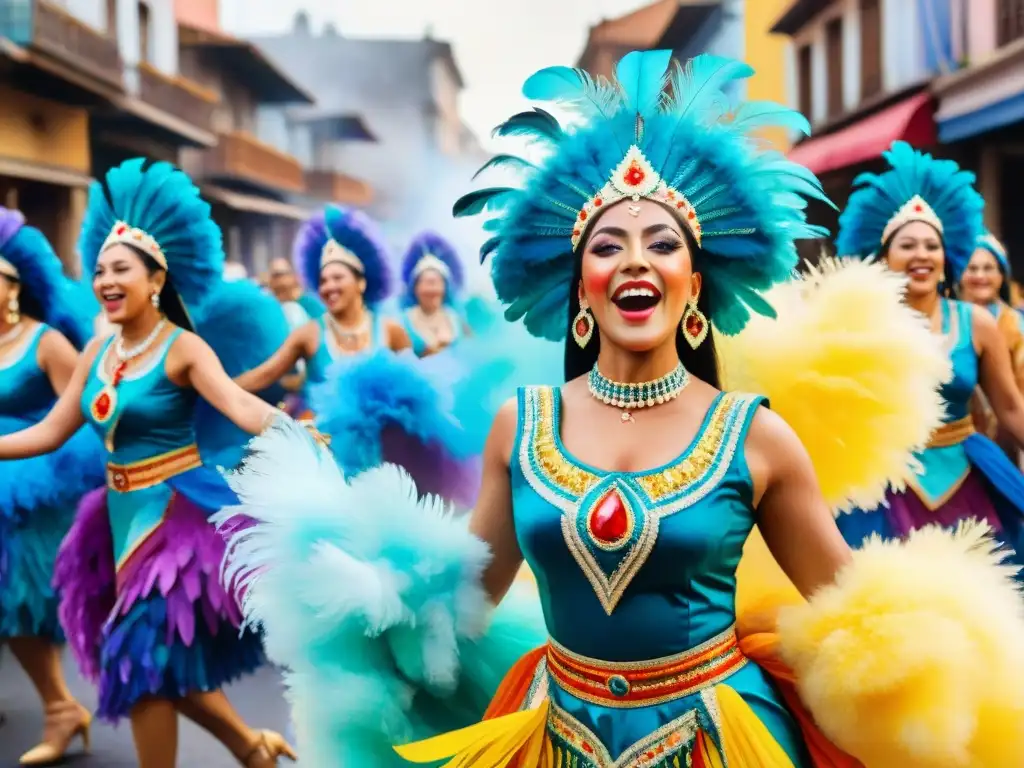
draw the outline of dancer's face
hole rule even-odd
[[[3,275],[0,275],[0,320],[6,322],[7,312],[11,299],[17,297],[20,289],[19,284],[15,281]]]
[[[583,246],[580,297],[590,304],[603,344],[609,343],[632,352],[650,351],[666,343],[675,343],[675,336],[690,297],[699,295],[702,277],[693,270],[692,255],[680,221],[668,209],[657,203],[645,200],[635,203],[627,200],[609,207],[594,224],[588,239]]]
[[[908,294],[912,296],[925,296],[936,293],[945,276],[944,270],[945,262],[944,247],[939,233],[930,225],[924,222],[914,221],[903,226],[892,236],[887,255],[887,263],[890,270],[908,275]]]
[[[366,288],[365,278],[356,274],[354,270],[343,264],[335,262],[327,264],[321,271],[319,292],[321,298],[328,309],[332,314],[337,314],[349,308],[355,302],[361,302]]]
[[[276,258],[270,263],[269,287],[279,301],[283,302],[293,300],[298,292],[298,281],[290,263],[286,259]]]
[[[104,311],[109,322],[122,325],[136,319],[148,311],[153,311],[152,296],[161,292],[167,275],[163,270],[157,269],[151,273],[140,254],[128,246],[121,244],[116,244],[103,251],[97,261],[93,279],[94,292]]]
[[[1005,280],[996,257],[987,250],[982,248],[975,251],[962,278],[963,296],[965,300],[979,304],[989,304],[998,300],[1000,291]]]
[[[445,299],[446,291],[446,280],[437,270],[428,269],[417,278],[414,289],[414,293],[419,306],[426,311],[433,311],[439,308]]]

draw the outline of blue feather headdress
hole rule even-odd
[[[300,276],[310,291],[317,291],[320,283],[320,273],[324,264],[334,261],[344,263],[363,274],[366,281],[364,300],[368,306],[376,305],[390,294],[391,278],[386,245],[383,235],[374,221],[361,211],[328,205],[324,210],[315,214],[303,224],[296,238],[293,250],[293,260]]]
[[[446,281],[446,289],[445,301],[450,304],[454,302],[462,288],[464,280],[463,267],[454,246],[439,234],[430,231],[420,233],[410,244],[402,263],[402,278],[406,289],[402,299],[403,306],[411,306],[416,303],[414,289],[416,281],[423,272],[432,269],[438,271]]]
[[[80,351],[92,335],[92,313],[89,300],[64,274],[60,260],[44,235],[38,229],[26,225],[23,214],[0,206],[0,274],[16,280],[21,287],[20,302],[27,312],[60,332]]]
[[[496,129],[496,135],[525,137],[546,145],[552,153],[540,167],[512,155],[498,155],[483,167],[511,166],[526,173],[524,186],[482,189],[463,196],[454,207],[456,217],[492,211],[500,215],[484,226],[494,234],[482,247],[481,258],[493,253],[492,278],[509,320],[523,318],[531,334],[556,341],[564,337],[575,250],[601,208],[632,196],[653,199],[674,209],[700,245],[704,258],[700,266],[716,328],[729,334],[741,331],[752,311],[771,316],[774,312],[760,294],[789,276],[798,261],[794,240],[826,236],[826,230],[806,223],[807,198],[829,202],[814,174],[775,151],[768,151],[749,133],[768,127],[783,127],[808,132],[810,126],[801,114],[771,102],[733,103],[722,89],[733,81],[751,76],[754,70],[741,62],[705,54],[671,70],[671,51],[631,52],[618,63],[615,83],[594,79],[584,71],[559,66],[542,70],[527,80],[522,91],[531,100],[557,102],[575,109],[587,122],[581,127],[564,129],[554,117],[540,108],[517,114]]]
[[[880,250],[899,228],[913,221],[922,221],[934,227],[942,236],[946,255],[954,275],[961,275],[974,251],[979,236],[983,231],[983,197],[974,189],[975,175],[963,170],[953,160],[935,159],[929,154],[914,149],[906,142],[898,141],[883,156],[892,168],[880,174],[862,173],[854,181],[855,190],[839,220],[839,232],[836,243],[837,251],[842,255],[865,257]]]
[[[199,310],[222,278],[224,260],[222,232],[210,216],[210,205],[202,199],[197,188],[186,174],[167,162],[148,164],[144,158],[134,158],[107,172],[104,183],[92,183],[79,245],[86,269],[91,272],[104,249],[116,243],[128,244],[145,251],[167,270],[170,282],[188,310]]]
[[[1010,276],[1010,266],[1007,252],[1004,245],[990,232],[986,229],[978,238],[976,245],[975,250],[983,249],[992,254],[999,264],[1005,276]]]

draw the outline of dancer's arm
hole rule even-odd
[[[760,408],[754,418],[746,441],[745,450],[755,488],[755,505],[758,515],[758,524],[768,547],[783,570],[803,595],[808,596],[821,586],[832,582],[838,570],[851,560],[851,552],[837,527],[832,514],[822,495],[812,464],[806,450],[795,433],[780,416],[764,408]]]
[[[175,340],[171,347],[166,363],[168,377],[179,386],[189,386],[242,430],[254,435],[262,432],[280,412],[256,396],[244,390],[227,375],[220,361],[208,344],[195,334],[185,333]]]
[[[386,320],[384,324],[388,339],[388,347],[393,351],[398,352],[409,348],[413,345],[410,338],[404,327],[400,324],[391,320]]]
[[[235,378],[235,384],[249,392],[258,392],[274,384],[287,375],[295,366],[300,359],[308,360],[313,357],[320,342],[320,327],[317,322],[311,321],[292,332],[278,350],[269,358],[261,364]]]
[[[85,422],[80,403],[86,380],[102,340],[94,339],[79,358],[57,402],[43,420],[29,428],[0,438],[0,460],[18,459],[41,455],[54,451],[70,438]],[[53,382],[53,375],[47,370],[47,374]],[[45,346],[41,340],[41,356]]]
[[[981,387],[988,399],[999,422],[1013,437],[1019,446],[1024,447],[1024,396],[1018,388],[1008,348],[995,320],[987,311],[975,306],[972,310],[972,329],[976,350],[979,354],[979,376]]]
[[[497,605],[510,588],[520,569],[523,559],[515,533],[512,508],[510,477],[510,465],[517,425],[517,403],[512,399],[499,409],[484,449],[482,481],[477,503],[470,522],[470,530],[490,546],[493,556],[483,576],[483,585],[492,602]]]

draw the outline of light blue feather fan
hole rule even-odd
[[[975,174],[960,168],[953,160],[937,159],[898,140],[883,156],[891,168],[881,174],[863,173],[854,180],[855,188],[839,220],[839,231],[836,243],[837,253],[865,258],[880,250],[900,226],[911,221],[924,221],[938,228],[954,275],[961,275],[975,250],[978,237],[982,234],[984,200],[974,187]]]
[[[524,318],[527,329],[535,335],[554,340],[564,339],[567,325],[566,311],[574,262],[573,252],[611,191],[621,200],[632,183],[638,194],[675,207],[698,235],[704,258],[696,265],[703,275],[714,325],[725,334],[740,332],[752,312],[774,315],[760,293],[788,277],[798,261],[794,240],[827,236],[827,230],[806,223],[805,210],[808,198],[828,202],[815,175],[775,151],[768,150],[751,134],[767,127],[780,127],[808,133],[807,119],[794,111],[770,102],[732,103],[723,88],[754,73],[742,62],[705,54],[672,69],[670,51],[628,53],[619,63],[614,84],[564,66],[541,70],[526,81],[522,92],[532,101],[557,103],[575,110],[585,122],[581,127],[564,127],[541,107],[515,115],[497,128],[494,135],[527,138],[550,149],[551,157],[541,168],[511,154],[494,157],[482,170],[496,166],[511,167],[523,172],[523,186],[487,188],[466,194],[454,206],[454,215],[495,214],[484,226],[494,234],[481,249],[481,259],[493,254],[492,277],[509,320]]]

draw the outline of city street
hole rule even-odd
[[[5,652],[0,659],[0,709],[7,719],[0,729],[0,768],[16,767],[19,756],[37,742],[41,734],[41,716],[35,696],[27,679],[11,655]],[[257,728],[268,728],[284,732],[287,719],[287,708],[282,696],[279,676],[272,670],[264,670],[227,690],[228,694],[247,721]],[[66,763],[77,768],[136,768],[129,723],[125,722],[116,729],[104,724],[94,724],[91,756],[79,756],[80,750],[75,747],[75,758]],[[183,718],[181,723],[178,765],[184,768],[237,768],[237,764],[218,742]],[[92,687],[73,673],[74,663],[68,658],[66,664],[74,694],[90,707],[94,706],[95,700]]]

